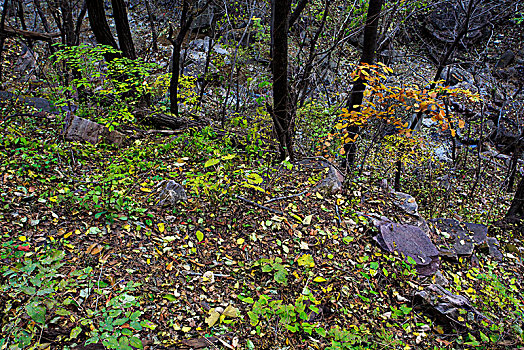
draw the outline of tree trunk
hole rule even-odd
[[[2,66],[1,62],[4,60],[2,59],[3,53],[5,40],[7,35],[4,29],[5,27],[5,21],[9,4],[9,0],[4,0],[3,5],[3,9],[0,20],[0,87],[3,86],[2,77]]]
[[[158,52],[158,45],[157,41],[158,36],[155,24],[153,13],[150,4],[150,0],[144,0],[149,21],[151,29],[152,37],[152,48],[154,52]]]
[[[183,41],[190,27],[194,17],[190,13],[188,0],[184,0],[183,5],[180,22],[180,29],[177,36],[173,41],[172,36],[172,29],[169,36],[169,40],[173,46],[172,59],[172,72],[169,89],[170,93],[170,112],[178,117],[179,113],[178,106],[178,82],[180,71],[180,52]]]
[[[519,183],[518,187],[513,200],[509,209],[506,215],[506,219],[507,218],[515,219],[514,218],[520,219],[524,219],[524,176],[522,176]]]
[[[378,23],[381,11],[383,0],[370,0],[367,15],[366,24],[364,30],[364,41],[363,50],[360,63],[372,64],[374,59],[374,55],[377,43]],[[349,112],[354,111],[359,111],[363,100],[363,95],[365,88],[365,82],[363,79],[359,78],[353,86],[347,108]],[[347,143],[343,146],[346,156],[342,162],[342,167],[347,169],[353,166],[356,156],[356,141],[352,141]],[[347,131],[351,139],[355,140],[358,136],[360,132],[360,127],[356,126],[348,126]]]
[[[90,25],[93,32],[98,43],[103,45],[107,45],[112,47],[117,50],[118,50],[117,44],[112,34],[109,26],[107,22],[105,12],[103,0],[86,0]],[[106,60],[112,60],[120,55],[111,54],[106,56]]]
[[[288,21],[291,4],[291,0],[272,0],[272,41],[273,45],[272,52],[273,56],[271,65],[273,78],[273,100],[272,117],[276,133],[280,148],[280,158],[283,160],[287,158],[293,159],[293,146],[292,141],[294,132],[293,123],[294,115],[290,96],[288,80]]]
[[[73,5],[71,1],[67,0],[62,0],[60,3],[60,7],[62,15],[62,36],[63,44],[70,46],[74,46],[78,45],[78,39],[75,33],[75,29],[73,21]]]
[[[128,20],[127,12],[127,8],[123,0],[111,0],[113,12],[119,43],[120,49],[123,53],[124,56],[130,59],[136,59],[135,47],[133,42]]]

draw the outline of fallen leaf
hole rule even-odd
[[[92,249],[90,253],[92,254],[90,255],[96,255],[100,253],[103,249],[103,246],[99,245],[96,246],[96,247]]]
[[[309,215],[307,216],[303,219],[302,224],[306,225],[310,225],[311,223],[311,222],[313,215]]]
[[[229,304],[223,312],[223,315],[233,318],[239,317],[240,313],[239,309],[236,308],[230,305]]]
[[[219,313],[214,309],[216,308],[213,308],[209,310],[209,316],[205,318],[205,323],[210,327],[211,327],[217,322],[220,317],[220,313]]]
[[[214,275],[212,271],[208,271],[203,274],[203,281],[206,282],[214,283],[215,280]]]

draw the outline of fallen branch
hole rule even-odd
[[[307,190],[300,193],[287,196],[277,197],[270,199],[263,204],[268,204],[273,202],[287,199],[295,197],[298,197],[308,193],[309,191],[308,192]]]
[[[283,215],[284,213],[278,210],[273,209],[266,206],[262,205],[238,195],[234,195],[235,198],[240,199],[246,202],[247,203],[257,207],[261,209],[267,210],[273,213]]]
[[[9,26],[4,26],[2,32],[7,35],[10,36],[20,35],[26,38],[33,39],[33,40],[52,41],[53,38],[60,37],[61,34],[59,32],[51,33],[44,33],[26,30],[16,28]]]

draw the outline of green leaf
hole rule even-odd
[[[198,242],[202,242],[203,238],[204,240],[204,235],[199,229],[197,232],[196,230],[196,235]]]
[[[315,265],[314,260],[311,254],[306,254],[302,256],[297,261],[299,266],[314,267]]]
[[[172,294],[165,294],[163,297],[169,301],[175,301],[179,299],[174,295]]]
[[[117,338],[114,336],[110,336],[104,340],[103,341],[103,345],[111,349],[117,349],[119,348],[119,344]]]
[[[315,329],[316,333],[325,338],[326,336],[326,332],[324,328],[320,327],[316,327]]]
[[[298,331],[298,325],[286,325],[286,327],[290,332],[294,333]]]
[[[71,314],[71,312],[65,309],[58,309],[54,312],[58,315],[63,316],[67,316]]]
[[[35,301],[29,304],[25,307],[28,314],[34,321],[38,323],[43,324],[45,323],[45,318],[46,310],[45,306],[41,305],[36,301]]]
[[[133,312],[129,317],[130,320],[135,321],[140,317],[141,313],[141,311],[136,310],[138,311]]]
[[[410,256],[406,256],[408,257],[406,258],[408,263],[410,263],[412,265],[416,265],[416,261]]]
[[[143,349],[143,346],[141,340],[135,336],[129,338],[129,344],[133,347],[139,349]]]
[[[70,339],[74,339],[78,337],[77,336],[81,333],[82,330],[81,327],[77,326],[78,327],[73,328],[70,333]]]
[[[206,162],[204,166],[206,168],[217,164],[221,161],[218,159],[210,159],[207,161]]]
[[[139,322],[135,321],[131,321],[130,323],[130,327],[138,331],[142,330],[143,327],[142,326]]]
[[[128,318],[122,318],[115,320],[112,324],[115,326],[119,326],[125,324],[127,322]]]
[[[121,331],[122,335],[128,336],[132,336],[133,335],[133,331],[131,329],[127,328],[123,328]]]
[[[287,276],[287,271],[283,270],[279,270],[275,273],[274,278],[274,280],[279,283],[281,283],[285,285],[287,285],[287,279],[286,274]]]
[[[118,349],[121,350],[132,350],[134,349],[129,346],[129,339],[125,336],[121,336],[119,339]]]
[[[244,302],[249,304],[253,304],[254,302],[254,300],[250,297],[243,297],[239,295],[240,296],[238,296],[240,300]]]

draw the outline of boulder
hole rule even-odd
[[[448,67],[443,70],[440,75],[440,79],[445,81],[451,86],[457,85],[462,82],[470,83],[474,82],[473,76],[468,72],[466,70],[459,67]]]
[[[331,165],[328,165],[328,171],[327,175],[320,183],[316,185],[315,190],[329,194],[332,194],[340,191],[342,188],[344,180],[344,175],[335,167]]]
[[[429,221],[432,226],[433,230],[437,235],[451,240],[452,243],[451,250],[441,249],[441,256],[453,257],[462,256],[471,256],[476,246],[486,247],[490,256],[497,260],[502,260],[503,256],[498,249],[498,242],[494,237],[487,238],[488,229],[486,225],[471,223],[462,223],[452,219],[439,218],[430,220]]]
[[[155,192],[157,196],[156,204],[161,207],[167,204],[174,206],[179,202],[186,202],[188,198],[184,187],[180,184],[173,180],[163,180],[156,186],[156,190]]]
[[[487,322],[488,324],[492,324],[492,321],[490,320],[471,305],[470,301],[465,297],[458,295],[452,293],[440,285],[436,284],[431,284],[415,294],[415,296],[425,304],[434,310],[436,314],[447,320],[459,325],[466,326],[466,321],[472,321],[476,322],[481,326],[481,321]]]
[[[415,198],[408,194],[402,192],[398,192],[392,191],[393,199],[395,205],[407,213],[414,216],[419,217],[418,209],[418,205],[415,199]]]
[[[14,102],[12,103],[20,102],[26,105],[32,106],[39,110],[44,112],[53,113],[57,112],[56,107],[48,100],[43,98],[24,96],[5,91],[0,91],[0,102]]]
[[[503,69],[507,67],[514,61],[515,57],[515,53],[510,50],[506,50],[500,57],[497,62],[495,66],[496,69]]]
[[[64,127],[62,134],[66,140],[75,141],[85,141],[93,144],[97,144],[103,139],[110,143],[120,146],[124,140],[124,135],[117,131],[111,131],[106,127],[102,125],[83,118],[78,117],[68,112],[64,121]]]
[[[416,263],[417,271],[422,275],[427,276],[431,275],[437,271],[439,267],[439,252],[428,236],[418,226],[400,224],[389,222],[379,222],[379,234],[374,237],[374,239],[382,249],[391,252],[397,251],[405,256],[407,262],[407,257],[411,257]]]

